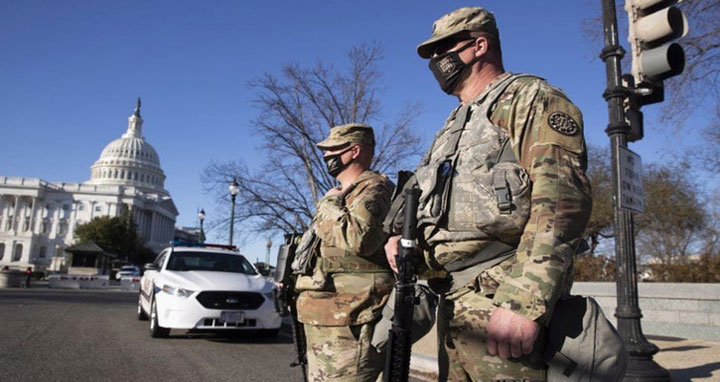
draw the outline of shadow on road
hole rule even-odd
[[[660,352],[678,352],[689,351],[693,350],[700,349],[708,348],[708,346],[693,345],[688,345],[690,346],[680,346],[662,349],[660,349]]]
[[[701,378],[711,378],[714,371],[720,370],[720,362],[714,362],[714,363],[682,369],[671,369],[670,372],[672,376],[672,380],[676,382],[686,381],[690,381]]]
[[[288,344],[293,343],[293,339],[281,334],[275,337],[264,337],[252,332],[245,333],[241,332],[239,333],[181,333],[177,334],[171,333],[172,334],[163,341],[172,340],[206,340],[210,342],[223,343],[252,344]]]
[[[24,304],[41,303],[49,303],[53,304],[58,302],[80,304],[137,303],[137,293],[128,293],[97,291],[77,290],[41,290],[40,294],[37,289],[30,289],[28,290],[15,290],[4,292],[0,292],[0,299],[5,303],[11,303],[14,301],[20,301]]]

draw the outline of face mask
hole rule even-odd
[[[467,64],[462,61],[459,56],[459,52],[475,44],[474,40],[454,51],[444,53],[430,59],[429,64],[430,69],[439,83],[441,88],[445,93],[450,94],[457,86],[464,74],[478,58],[477,57]]]
[[[326,163],[327,168],[328,172],[331,176],[336,178],[342,171],[350,165],[353,161],[352,159],[344,164],[342,163],[341,156],[342,155],[354,147],[355,146],[351,146],[341,152],[331,155],[326,156],[323,158]]]

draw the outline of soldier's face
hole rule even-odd
[[[347,147],[342,146],[338,148],[334,148],[326,151],[324,155],[324,159],[328,168],[328,172],[331,176],[336,177],[352,162],[359,150],[359,146],[355,145]]]

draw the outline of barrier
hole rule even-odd
[[[48,276],[49,288],[66,289],[106,289],[109,285],[109,275],[90,275],[56,274]]]
[[[0,271],[0,288],[5,288],[12,287],[19,288],[23,286],[25,282],[27,276],[24,271],[14,270],[7,270],[5,271]]]
[[[135,291],[139,291],[140,289],[140,284],[141,276],[122,276],[121,279],[121,290]]]

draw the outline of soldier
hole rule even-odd
[[[320,242],[312,276],[300,276],[295,286],[301,291],[297,303],[299,321],[304,324],[307,341],[307,355],[310,381],[375,381],[381,371],[384,359],[370,344],[375,325],[394,285],[394,278],[384,255],[383,244],[386,238],[382,230],[382,222],[389,208],[393,184],[384,176],[369,170],[373,156],[375,142],[372,127],[361,124],[353,123],[332,128],[327,139],[316,145],[325,152],[324,158],[329,174],[339,180],[340,186],[329,190],[318,203],[313,222],[315,233]]]
[[[503,68],[499,34],[493,14],[480,7],[465,7],[447,14],[434,22],[431,38],[417,46],[418,55],[429,60],[430,69],[446,94],[457,96],[461,103],[450,115],[416,170],[415,176],[421,192],[418,214],[419,243],[425,251],[425,261],[431,269],[448,271],[449,275],[444,283],[431,283],[442,297],[439,309],[441,379],[456,381],[545,381],[547,367],[537,355],[542,352],[542,329],[552,314],[555,301],[570,288],[573,257],[590,214],[591,202],[589,183],[585,175],[586,159],[582,115],[561,91],[536,76],[507,73]],[[386,244],[386,253],[393,270],[398,237],[391,237]]]

